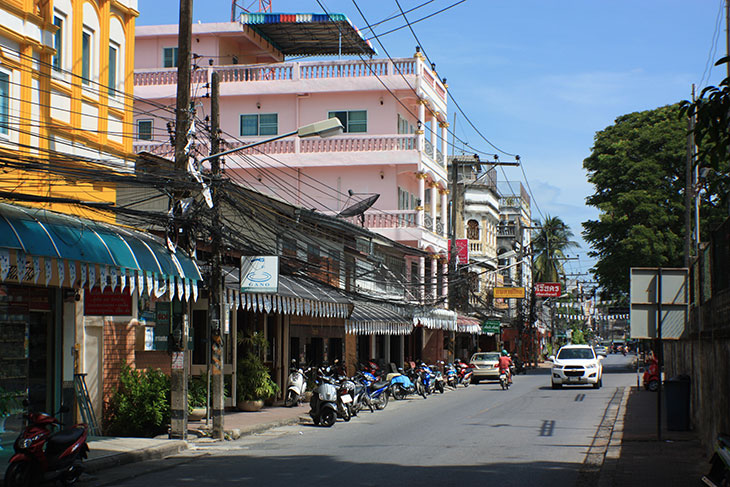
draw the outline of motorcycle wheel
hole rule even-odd
[[[471,383],[471,379],[469,378],[470,379],[466,379],[463,381],[464,387],[469,387],[470,383]]]
[[[342,409],[342,415],[341,413],[342,418],[345,422],[349,422],[351,418],[350,408],[350,404],[345,404]]]
[[[404,391],[399,387],[396,387],[393,391],[393,396],[395,400],[401,400],[405,399],[406,395]]]
[[[502,379],[500,379],[500,385],[503,391],[504,390],[507,388],[506,383],[506,381]]]
[[[424,385],[420,382],[417,385],[417,390],[418,394],[422,396],[425,400],[427,398],[426,393]]]
[[[4,483],[5,487],[28,487],[37,485],[35,477],[33,465],[28,461],[18,461],[10,464],[6,470]]]
[[[657,380],[653,380],[649,382],[648,390],[652,392],[654,392],[658,391],[659,387],[659,381]]]
[[[83,472],[83,467],[80,462],[73,464],[62,480],[62,485],[66,486],[70,486],[76,483],[77,480],[79,479]]]
[[[289,390],[285,399],[284,404],[285,407],[293,407],[297,405],[299,400],[299,395],[294,392],[293,390]]]
[[[314,425],[319,425],[320,423],[320,416],[313,416],[313,421]]]
[[[444,392],[444,385],[441,383],[438,384],[438,389],[441,394],[445,393]]]
[[[330,427],[334,425],[336,421],[336,415],[335,411],[329,408],[325,408],[321,415],[321,421],[322,426],[326,427]]]
[[[389,398],[389,394],[387,392],[383,392],[375,405],[375,407],[379,410],[383,410],[387,406]]]

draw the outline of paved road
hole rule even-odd
[[[497,382],[488,382],[424,399],[391,402],[386,410],[373,413],[364,412],[349,423],[339,422],[330,429],[304,425],[284,427],[236,441],[205,447],[208,454],[163,471],[138,473],[138,477],[114,484],[123,486],[188,485],[323,486],[327,485],[356,486],[400,485],[405,486],[451,485],[466,486],[484,484],[507,486],[582,486],[581,470],[608,405],[628,385],[635,383],[635,374],[626,369],[631,357],[610,355],[604,362],[604,387],[599,390],[582,387],[551,390],[548,368],[517,377],[509,391],[502,391]]]

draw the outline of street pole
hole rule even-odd
[[[657,305],[657,359],[659,371],[659,386],[657,390],[657,438],[660,442],[662,438],[661,431],[661,406],[662,386],[663,353],[662,330],[662,268],[658,267],[658,272],[656,288],[657,295],[656,299]]]
[[[458,165],[456,159],[452,159],[451,175],[449,183],[449,188],[451,192],[451,212],[449,226],[450,249],[448,260],[448,306],[450,310],[456,310],[457,306],[456,301],[456,290],[453,283],[456,279],[456,273],[457,269],[456,262],[456,230],[457,205],[460,200],[458,197]],[[449,361],[454,361],[454,343],[455,337],[453,331],[449,331]]]
[[[185,150],[187,143],[187,134],[190,121],[189,113],[190,97],[190,55],[192,31],[192,0],[180,0],[178,47],[178,75],[176,115],[175,150],[175,169],[179,171],[186,171],[188,156]],[[188,405],[188,393],[187,389],[188,375],[187,369],[188,365],[187,341],[188,333],[187,326],[188,320],[182,319],[180,338],[180,343],[173,343],[171,361],[171,424],[169,436],[172,439],[186,439],[187,435]],[[172,203],[173,207],[181,195],[176,191],[175,199]],[[187,310],[183,307],[183,313],[187,314]]]
[[[210,159],[212,180],[211,189],[213,204],[212,231],[212,243],[211,253],[212,257],[211,274],[209,290],[209,330],[211,339],[212,409],[213,426],[212,433],[213,438],[222,440],[224,436],[224,405],[222,337],[221,326],[223,314],[229,310],[222,310],[222,298],[221,239],[220,208],[221,174],[220,157],[216,156]],[[210,128],[211,146],[210,153],[214,155],[219,153],[220,147],[219,141],[220,123],[219,86],[220,82],[218,72],[213,72],[211,78],[211,124]]]

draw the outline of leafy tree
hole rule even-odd
[[[724,78],[719,87],[709,86],[702,90],[699,97],[693,101],[686,100],[680,103],[682,117],[694,116],[696,121],[694,130],[695,142],[698,148],[697,162],[702,169],[705,190],[701,195],[701,228],[703,235],[703,240],[707,240],[708,232],[727,217],[730,205],[728,194],[730,187],[730,139],[730,79]],[[714,65],[719,66],[730,63],[730,57],[724,57]]]
[[[670,105],[651,110],[624,115],[617,118],[614,124],[596,134],[591,154],[583,163],[588,175],[588,180],[595,186],[595,193],[586,198],[587,204],[596,207],[600,212],[598,220],[589,220],[583,223],[583,235],[593,249],[588,254],[599,259],[593,270],[602,288],[611,295],[628,294],[630,267],[682,266],[683,262],[684,228],[684,201],[687,124],[680,118],[679,105]]]
[[[569,227],[558,217],[546,216],[542,222],[537,222],[539,229],[532,242],[532,246],[534,254],[534,282],[560,282],[564,272],[563,267],[564,251],[578,246],[577,242],[571,240],[573,234]]]

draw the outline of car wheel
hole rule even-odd
[[[552,389],[560,389],[562,386],[563,385],[558,383],[552,382]]]
[[[601,383],[600,379],[599,381],[595,383],[592,385],[594,389],[600,389],[602,384]]]

